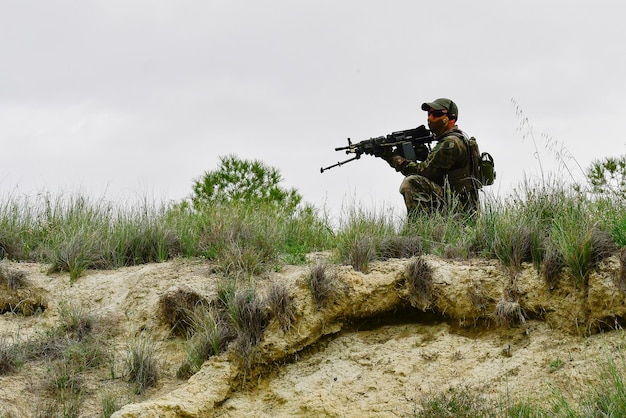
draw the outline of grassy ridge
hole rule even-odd
[[[0,258],[48,264],[50,272],[68,272],[71,280],[78,280],[85,269],[108,269],[166,260],[176,257],[201,257],[211,260],[222,279],[218,287],[218,307],[212,312],[193,302],[184,311],[186,358],[179,371],[181,379],[195,373],[207,358],[224,350],[230,341],[243,360],[250,360],[267,320],[265,304],[284,329],[289,329],[293,315],[288,289],[274,287],[266,302],[257,299],[253,278],[287,264],[307,264],[306,254],[317,251],[332,251],[334,263],[352,265],[356,270],[367,272],[372,261],[432,254],[447,258],[483,257],[497,259],[515,276],[524,263],[532,263],[552,288],[563,275],[580,287],[586,287],[589,273],[606,257],[619,252],[623,266],[626,262],[626,201],[615,196],[589,194],[558,182],[535,184],[526,182],[505,200],[485,195],[480,213],[469,217],[451,211],[413,218],[409,221],[354,208],[333,228],[326,214],[312,206],[303,206],[294,211],[280,211],[274,205],[227,203],[204,205],[143,203],[137,206],[122,206],[80,195],[62,196],[39,195],[35,198],[8,196],[0,199]],[[489,404],[476,394],[462,388],[422,400],[420,416],[618,416],[626,414],[622,364],[610,359],[601,392],[585,393],[578,405],[572,405],[557,393],[550,409],[523,402],[515,405]],[[15,343],[0,339],[0,374],[10,374],[32,358],[18,353],[63,353],[52,357],[58,379],[50,383],[63,399],[70,399],[63,406],[78,411],[81,399],[80,382],[73,379],[77,372],[67,368],[69,364],[87,364],[83,367],[98,367],[107,361],[107,353],[93,351],[92,338],[71,330],[91,330],[93,320],[79,313],[69,313],[60,328],[29,342]],[[127,366],[137,394],[157,382],[159,365],[153,360],[153,343],[142,340],[131,351]],[[319,306],[341,291],[335,283],[333,266],[313,264],[308,283]],[[412,272],[416,307],[427,308],[428,272],[417,257]],[[17,287],[22,279],[6,269],[0,271],[0,286]],[[118,400],[108,397],[102,411],[119,409]],[[173,300],[170,311],[180,314],[179,303]],[[72,362],[56,361],[68,357]]]
[[[304,206],[293,212],[278,212],[274,206],[235,204],[215,204],[192,208],[186,203],[165,205],[146,202],[138,206],[118,206],[104,200],[94,200],[82,195],[52,197],[44,194],[34,199],[9,196],[0,201],[0,255],[9,259],[33,261],[48,264],[51,271],[67,271],[74,281],[87,269],[109,269],[152,262],[160,262],[175,257],[204,257],[214,261],[225,275],[239,274],[254,275],[289,264],[306,263],[306,253],[317,251],[333,251],[337,262],[351,264],[358,270],[367,271],[369,262],[392,257],[407,257],[423,252],[451,258],[485,257],[498,259],[513,272],[524,262],[559,271],[564,267],[578,286],[585,286],[588,273],[607,255],[626,245],[626,214],[624,201],[610,196],[589,195],[563,184],[531,184],[526,182],[507,199],[484,196],[482,209],[477,216],[466,218],[454,212],[417,217],[409,223],[391,216],[355,209],[349,212],[336,228],[331,228],[329,218],[313,206]]]

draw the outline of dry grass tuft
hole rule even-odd
[[[10,343],[6,337],[0,337],[0,376],[9,374],[13,372],[17,369],[19,361],[19,355],[17,347],[15,343]]]
[[[381,259],[386,260],[392,258],[409,258],[423,254],[423,247],[422,238],[418,236],[391,236],[383,239],[379,244],[378,252]]]
[[[255,351],[257,345],[261,340],[263,332],[268,323],[269,316],[265,308],[263,303],[258,297],[254,289],[245,289],[243,290],[237,290],[228,304],[228,311],[231,322],[235,329],[237,335],[234,344],[235,351],[243,362],[245,369],[249,369],[255,361]]]
[[[186,379],[200,370],[202,364],[212,356],[215,356],[226,350],[229,342],[235,337],[232,330],[220,316],[213,313],[211,309],[207,309],[199,305],[193,312],[192,319],[193,324],[188,337],[185,348],[187,355],[184,361],[177,371],[177,378]]]
[[[592,252],[590,269],[596,269],[602,261],[615,253],[618,249],[617,245],[609,232],[600,229],[594,226],[591,231],[591,252]]]
[[[295,317],[295,310],[293,304],[292,298],[287,287],[284,285],[274,282],[270,287],[267,296],[267,301],[271,316],[277,320],[280,325],[282,330],[286,332],[290,329]]]
[[[327,264],[317,262],[311,268],[308,277],[307,283],[312,292],[317,307],[320,308],[325,306],[329,303],[341,293],[341,285],[336,270]]]
[[[167,324],[171,327],[171,331],[174,335],[181,336],[186,336],[193,326],[194,320],[194,311],[200,307],[207,307],[208,303],[205,298],[189,288],[181,286],[178,286],[166,292],[159,300],[158,304],[160,315]]]
[[[505,298],[501,298],[496,305],[494,316],[497,324],[501,326],[509,326],[515,324],[520,324],[524,325],[526,321],[524,314],[519,302],[506,300]]]
[[[26,276],[24,272],[18,270],[10,269],[4,266],[0,266],[0,284],[5,284],[9,290],[16,290],[25,287],[27,284]]]
[[[511,257],[512,255],[511,263],[516,269],[520,269],[523,262],[532,262],[532,256],[533,232],[528,226],[521,225],[512,232],[510,246],[511,244]]]
[[[135,394],[144,394],[147,389],[157,385],[159,377],[159,368],[158,361],[156,357],[157,348],[157,344],[153,341],[145,337],[141,337],[130,345],[126,361],[127,375],[128,381],[134,385]]]
[[[550,290],[554,290],[558,285],[562,270],[565,266],[565,262],[560,252],[554,248],[550,248],[546,253],[543,261],[542,272],[546,282],[546,284]]]
[[[433,287],[433,270],[424,259],[420,257],[416,257],[411,261],[407,265],[404,272],[406,282],[408,287],[409,299],[412,306],[424,311],[431,307],[434,298]]]
[[[370,237],[355,238],[350,244],[349,251],[349,261],[350,263],[356,271],[367,272],[370,262],[375,259],[376,251],[374,240]]]

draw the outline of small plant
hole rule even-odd
[[[19,349],[15,343],[9,343],[6,337],[2,336],[0,339],[0,376],[10,374],[16,370],[20,362],[19,357]]]
[[[110,393],[105,393],[102,397],[101,401],[102,413],[102,418],[109,418],[117,411],[123,406],[119,396],[114,395]]]
[[[155,386],[158,382],[159,373],[158,372],[158,362],[156,357],[157,347],[155,342],[146,337],[139,337],[129,348],[128,355],[126,359],[127,377],[129,382],[133,384],[135,393],[142,394],[149,388]]]
[[[57,410],[60,410],[60,416],[67,417],[78,417],[80,412],[83,401],[83,394],[85,390],[85,382],[72,362],[64,359],[60,359],[51,363],[48,367],[47,382],[46,384],[48,389],[57,401]]]
[[[554,290],[558,286],[558,282],[565,264],[563,257],[559,251],[554,248],[549,248],[546,253],[543,263],[542,268],[542,272],[545,279],[547,285],[550,290]]]
[[[258,344],[261,339],[263,331],[267,324],[268,317],[262,303],[257,296],[256,291],[251,288],[246,290],[241,290],[236,292],[229,308],[230,316],[233,324],[237,332],[237,342],[242,343],[250,343],[254,345]]]
[[[378,251],[379,257],[383,260],[391,258],[409,258],[420,255],[422,254],[423,250],[422,238],[418,236],[390,236],[382,239],[378,246]]]
[[[59,307],[59,315],[60,319],[59,330],[73,339],[79,341],[84,339],[91,334],[94,328],[96,320],[93,316],[85,312],[79,307],[65,303],[61,303]]]
[[[458,388],[452,388],[445,392],[433,396],[429,396],[421,400],[416,416],[423,418],[471,418],[492,416],[492,408],[489,401],[482,396],[478,391],[463,387]]]
[[[349,251],[349,261],[350,263],[356,271],[367,272],[369,267],[369,263],[375,259],[376,254],[375,241],[370,237],[355,238],[350,244]]]
[[[412,306],[424,311],[430,307],[433,302],[433,273],[432,269],[424,259],[420,257],[416,257],[409,262],[405,268],[404,275],[408,289],[409,300]]]
[[[218,287],[218,299],[221,306],[218,307],[218,314],[224,314],[229,326],[224,329],[232,330],[235,339],[234,344],[235,351],[244,362],[244,367],[249,368],[253,362],[255,347],[260,341],[264,330],[269,320],[269,316],[264,304],[258,297],[255,288],[239,289],[233,284],[223,287],[222,292]]]
[[[252,247],[248,244],[241,243],[231,243],[226,245],[216,257],[217,268],[225,275],[232,276],[242,273],[248,276],[260,274],[266,271],[268,259],[259,248]]]
[[[312,292],[316,305],[319,308],[326,306],[332,300],[340,294],[340,283],[336,271],[326,264],[322,263],[315,263],[311,268],[308,276],[307,283]]]
[[[75,231],[68,231],[66,236],[61,239],[53,248],[52,263],[48,273],[53,273],[61,271],[69,272],[70,276],[70,281],[73,282],[79,278],[86,269],[95,267],[101,260],[102,250],[99,248],[100,242],[98,237],[94,231],[89,230],[89,225],[84,225]]]
[[[337,236],[335,243],[339,262],[352,265],[356,271],[366,272],[370,262],[375,260],[378,256],[377,251],[378,244],[383,238],[396,235],[395,226],[392,221],[376,214],[353,210],[349,215],[346,225],[342,226],[340,233]]]
[[[497,225],[493,246],[496,256],[510,271],[512,275],[520,271],[523,262],[531,262],[535,261],[537,266],[540,260],[535,260],[541,257],[541,248],[537,247],[538,235],[537,226],[523,221],[516,221],[508,218],[515,215],[510,213],[508,216],[502,217]]]
[[[563,362],[562,360],[558,358],[549,363],[548,370],[551,374],[552,373],[559,369],[563,366]]]
[[[267,296],[267,303],[268,303],[271,316],[277,320],[284,332],[287,332],[290,328],[295,317],[295,310],[293,306],[293,302],[290,294],[288,288],[284,285],[274,282],[270,287]]]
[[[234,337],[229,329],[221,319],[203,306],[198,306],[193,312],[191,316],[192,322],[192,326],[189,331],[190,335],[186,344],[186,359],[177,371],[177,377],[183,379],[187,378],[199,371],[203,363],[212,356],[216,356],[225,350],[229,341],[231,341]]]
[[[600,229],[589,217],[585,209],[579,205],[562,213],[555,219],[550,236],[551,244],[562,254],[564,263],[568,268],[574,283],[579,287],[586,287],[589,273],[598,266],[601,261],[616,251],[617,247],[610,234]]]

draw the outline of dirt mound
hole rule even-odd
[[[213,416],[405,416],[416,413],[421,397],[463,385],[493,397],[544,399],[555,387],[567,395],[596,379],[597,364],[622,345],[620,332],[606,332],[620,327],[624,319],[625,297],[617,282],[622,268],[617,257],[607,259],[589,278],[588,288],[577,288],[564,279],[553,291],[530,264],[514,275],[502,269],[498,262],[487,260],[451,261],[429,256],[422,259],[430,271],[430,281],[413,283],[410,277],[416,258],[373,263],[366,275],[344,265],[335,269],[342,291],[321,305],[315,299],[306,280],[310,272],[309,266],[289,266],[256,282],[260,294],[267,293],[274,282],[286,285],[295,313],[290,328],[270,319],[254,352],[252,367],[245,367],[232,349],[209,359],[198,372],[186,381],[175,377],[185,355],[182,339],[163,318],[164,306],[172,309],[178,299],[190,304],[215,299],[218,279],[207,262],[200,260],[181,260],[109,271],[90,271],[72,284],[66,275],[47,276],[41,265],[2,263],[5,267],[24,273],[31,288],[46,296],[46,309],[28,317],[12,312],[0,316],[0,331],[5,341],[27,338],[57,322],[60,303],[69,303],[116,322],[118,328],[107,344],[116,352],[115,363],[84,377],[89,388],[83,397],[80,417],[100,415],[102,393],[128,393],[128,384],[121,376],[129,341],[149,333],[157,342],[161,376],[158,385],[140,396],[127,397],[126,404],[114,417]],[[0,416],[33,416],[38,408],[36,400],[48,397],[40,382],[45,378],[46,362],[28,362],[18,372],[0,376]]]

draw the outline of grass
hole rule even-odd
[[[88,269],[107,269],[168,260],[177,257],[199,257],[207,259],[221,279],[217,291],[218,302],[210,302],[196,294],[183,293],[165,296],[159,301],[161,314],[176,336],[184,337],[187,356],[180,368],[180,378],[194,374],[208,358],[224,351],[230,342],[247,365],[252,363],[255,345],[259,343],[270,318],[276,319],[283,330],[288,332],[296,316],[288,289],[273,283],[262,298],[255,285],[256,278],[266,278],[286,264],[308,264],[307,255],[319,251],[330,252],[333,263],[348,265],[367,275],[374,262],[396,258],[410,260],[404,273],[413,306],[426,310],[433,299],[432,272],[420,256],[429,254],[458,259],[477,257],[496,259],[509,271],[512,279],[529,262],[543,275],[550,289],[557,289],[564,279],[584,289],[590,274],[609,256],[617,253],[622,267],[616,282],[626,291],[626,202],[614,197],[600,196],[543,175],[539,182],[525,181],[508,198],[484,197],[480,212],[470,219],[451,212],[415,216],[411,221],[372,211],[353,209],[342,218],[337,227],[331,227],[327,215],[308,205],[289,215],[261,205],[221,204],[193,207],[185,203],[159,204],[148,202],[125,206],[81,196],[41,194],[34,198],[12,195],[0,198],[0,258],[47,264],[51,273],[67,274],[72,282],[78,282]],[[79,376],[85,370],[111,363],[104,339],[98,338],[99,319],[71,306],[61,307],[60,324],[25,341],[0,340],[0,373],[12,374],[25,363],[41,357],[50,363],[51,384],[66,401],[68,415],[82,394]],[[138,394],[158,383],[159,371],[155,342],[143,339],[130,347],[126,375]],[[342,293],[342,284],[332,263],[311,263],[306,281],[318,309],[328,308]],[[523,323],[526,319],[515,297],[504,295],[500,301],[488,300],[478,289],[469,296],[476,305],[493,314],[499,324]],[[428,406],[444,414],[455,408],[471,408],[472,398],[460,389]],[[29,285],[21,272],[0,265],[0,285],[14,291]],[[519,416],[532,416],[537,410],[518,404]],[[607,404],[598,394],[596,404]],[[562,410],[572,407],[559,400]],[[478,416],[491,410],[476,410]],[[609,374],[606,381],[618,379]]]
[[[148,388],[156,386],[159,379],[159,363],[157,357],[157,343],[148,337],[141,336],[130,343],[125,361],[127,379],[132,385],[136,394],[144,394]]]
[[[543,271],[551,288],[564,272],[578,287],[584,287],[589,273],[608,255],[623,247],[626,242],[626,202],[612,197],[597,196],[559,180],[552,180],[544,176],[540,182],[526,180],[506,198],[484,195],[480,212],[471,219],[452,212],[416,215],[408,222],[389,214],[355,208],[348,211],[335,228],[331,228],[327,215],[309,205],[289,214],[267,207],[242,204],[216,204],[194,207],[186,203],[158,204],[142,201],[139,205],[117,206],[103,199],[96,200],[80,195],[53,197],[44,193],[34,198],[8,195],[0,203],[0,247],[5,258],[21,261],[36,261],[50,266],[50,272],[68,273],[72,281],[78,280],[85,271],[164,261],[176,257],[202,257],[212,260],[217,271],[225,276],[255,277],[279,270],[286,263],[305,264],[307,254],[317,251],[332,251],[335,263],[352,265],[355,270],[367,273],[375,261],[429,254],[458,259],[481,257],[498,259],[513,275],[526,263],[532,263],[538,271]]]
[[[234,293],[233,298],[228,301],[227,308],[230,320],[236,331],[235,350],[248,368],[253,363],[255,347],[260,341],[264,330],[268,322],[268,314],[264,306],[264,302],[259,298],[254,288],[247,289],[239,289]]]
[[[194,327],[197,321],[195,317],[197,311],[208,308],[208,301],[196,292],[184,287],[178,287],[164,294],[159,298],[158,307],[161,316],[170,328],[173,335],[184,336],[188,334]]]
[[[433,270],[424,259],[420,257],[416,257],[406,265],[404,275],[408,288],[409,300],[412,306],[424,311],[430,307],[433,302],[434,295],[433,288]]]
[[[20,355],[18,346],[9,341],[9,340],[5,335],[0,338],[0,376],[7,375],[11,374],[17,370],[19,365],[20,359],[19,355]]]
[[[295,320],[296,312],[289,290],[285,285],[274,282],[270,286],[266,298],[270,314],[279,324],[282,330],[285,332],[289,331],[294,320]]]
[[[111,355],[106,341],[114,332],[111,324],[77,307],[67,304],[61,304],[59,308],[59,319],[57,324],[43,331],[38,332],[28,339],[23,341],[16,336],[9,341],[8,337],[3,337],[0,341],[0,375],[15,373],[27,362],[44,362],[47,370],[42,387],[47,395],[33,404],[37,410],[37,416],[52,416],[75,417],[80,416],[82,405],[86,395],[85,373],[99,369],[110,362]]]
[[[235,338],[228,324],[217,314],[205,305],[197,305],[190,315],[191,326],[188,332],[185,347],[186,355],[185,359],[177,371],[177,377],[183,379],[187,378],[199,371],[203,363],[212,356],[215,356],[225,351],[229,342]]]
[[[598,417],[626,417],[626,365],[624,361],[623,353],[621,351],[607,356],[606,363],[598,365],[597,373],[598,383],[591,386],[582,386],[575,390],[570,401],[561,392],[546,385],[546,390],[551,391],[546,401],[541,403],[531,399],[513,400],[506,395],[497,399],[487,398],[481,388],[472,388],[465,386],[452,387],[444,391],[424,395],[419,398],[415,410],[415,416],[424,418],[445,417],[455,418],[459,417],[520,418],[575,418]],[[562,359],[555,359],[548,365],[548,373],[557,372],[563,365]]]
[[[307,278],[307,284],[311,292],[317,308],[323,308],[333,301],[335,298],[340,296],[341,288],[341,283],[338,277],[337,271],[331,266],[323,262],[315,262],[310,268]]]

